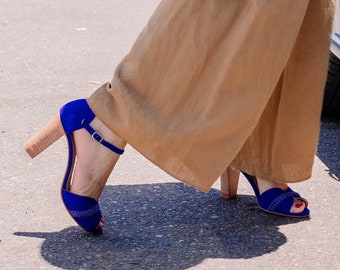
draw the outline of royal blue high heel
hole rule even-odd
[[[59,113],[47,124],[31,139],[25,144],[25,149],[29,155],[33,158],[44,150],[62,136],[66,134],[69,151],[69,158],[67,167],[62,184],[61,192],[62,198],[66,208],[73,219],[85,230],[91,233],[98,234],[102,233],[102,228],[98,227],[102,217],[98,201],[92,198],[75,194],[70,192],[70,184],[76,155],[72,132],[83,128],[88,131],[94,140],[95,140],[119,155],[123,154],[124,150],[120,149],[104,140],[104,138],[89,125],[95,117],[95,115],[85,99],[79,99],[68,103],[61,108]]]
[[[266,191],[260,194],[257,184],[256,178],[244,172],[242,172],[252,187],[254,191],[257,201],[259,208],[264,211],[268,213],[285,217],[304,218],[309,217],[310,213],[308,206],[308,201],[300,196],[297,192],[295,192],[290,188],[283,190],[279,188],[273,188]],[[221,176],[221,192],[223,197],[229,199],[236,197],[237,191],[237,186],[239,175],[239,171],[231,168],[227,168],[225,172]],[[294,198],[298,199],[304,202],[305,206],[304,210],[300,213],[291,213],[290,210],[294,202]]]

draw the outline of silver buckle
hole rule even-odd
[[[105,139],[99,134],[99,133],[95,131],[91,136],[93,137],[91,138],[95,140],[100,143]]]

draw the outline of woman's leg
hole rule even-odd
[[[207,191],[237,154],[255,127],[286,65],[299,33],[308,5],[309,1],[280,0],[276,1],[254,0],[239,1],[199,0],[177,1],[170,0],[162,2],[137,40],[131,51],[124,59],[117,69],[111,83],[103,86],[90,97],[89,104],[98,117],[112,130],[154,163],[171,175],[203,191]]]
[[[255,127],[232,163],[232,166],[248,173],[269,181],[286,183],[301,181],[310,178],[317,145],[319,130],[323,91],[326,77],[329,52],[332,11],[330,2],[321,0],[309,1],[309,3],[300,30],[289,58],[272,94]]]
[[[119,155],[113,152],[96,141],[92,139],[91,135],[84,129],[81,129],[73,132],[73,137],[75,144],[75,149],[77,157],[77,161],[74,170],[72,182],[70,189],[71,192],[76,194],[90,197],[98,200],[101,194],[109,176],[113,169],[119,157]],[[119,148],[124,150],[126,143],[109,129],[96,117],[91,123],[91,127],[105,138],[105,140]]]
[[[310,1],[300,31],[288,62],[276,87],[256,127],[231,165],[256,176],[259,190],[261,194],[269,189],[277,187],[284,190],[288,187],[286,183],[304,180],[310,176],[317,144],[323,88],[326,74],[326,63],[328,58],[329,44],[329,32],[331,24],[331,16],[326,15],[331,13],[331,5],[325,1]],[[291,209],[291,213],[301,213],[306,206],[304,202],[296,199]]]
[[[132,52],[124,59],[111,83],[104,86],[89,99],[90,106],[102,121],[112,130],[132,143],[134,147],[177,178],[204,190],[208,190],[216,175],[228,161],[222,157],[232,159],[256,125],[288,60],[300,28],[309,1],[288,1],[284,0],[269,4],[265,1],[258,1],[259,6],[254,6],[252,1],[227,1],[187,1],[189,2],[164,1],[161,11],[170,14],[169,5],[192,5],[192,7],[179,8],[174,14],[189,20],[203,17],[210,12],[214,15],[223,8],[235,17],[226,17],[212,16],[203,26],[210,29],[201,36],[200,25],[185,25],[173,32],[172,16],[166,16],[170,21],[159,20],[160,13],[156,14],[133,48]],[[116,159],[112,158],[103,177],[99,175],[99,187],[93,196],[97,197],[114,165]],[[79,192],[86,191],[86,185],[80,183],[77,188]],[[258,40],[262,35],[269,39],[271,45],[267,48],[268,42]],[[269,26],[271,21],[276,23],[280,31]],[[323,48],[325,44],[324,33],[321,39]],[[223,23],[230,26],[219,30]],[[239,22],[242,27],[236,28],[235,21]],[[211,28],[218,32],[211,35]],[[264,164],[267,169],[272,164]],[[179,46],[173,46],[177,40]],[[317,82],[323,81],[319,76]],[[206,9],[199,5],[207,5]],[[324,24],[323,29],[328,30]],[[185,95],[179,94],[186,91]],[[252,160],[248,155],[247,160]]]

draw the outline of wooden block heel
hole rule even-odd
[[[239,170],[230,168],[228,167],[221,176],[220,178],[221,184],[221,196],[226,199],[231,199],[236,197],[237,195],[237,191],[239,178],[240,172]]]
[[[28,141],[27,142],[24,147],[26,151],[31,158],[34,158],[61,137],[65,134],[60,118],[60,114],[59,113],[53,117],[39,132]]]

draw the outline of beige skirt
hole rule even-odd
[[[207,192],[228,165],[267,180],[281,182],[295,182],[310,178],[318,138],[320,113],[329,52],[329,42],[333,11],[332,0],[241,0],[185,0],[163,0],[158,7],[128,54],[117,68],[112,81],[99,88],[88,100],[93,111],[105,124],[144,156],[174,177]]]

